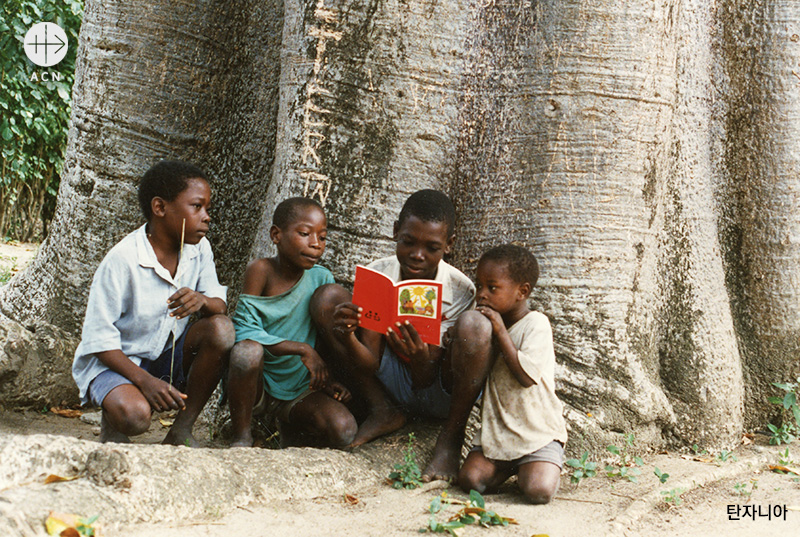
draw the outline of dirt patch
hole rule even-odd
[[[137,537],[259,535],[315,536],[320,535],[398,536],[415,534],[429,523],[429,503],[445,489],[442,482],[412,491],[391,489],[379,476],[348,480],[347,460],[360,461],[375,472],[362,475],[386,476],[395,462],[400,462],[408,431],[416,431],[422,463],[428,457],[438,427],[433,423],[413,423],[399,432],[350,453],[314,450],[294,450],[287,462],[275,463],[272,449],[226,450],[222,440],[197,434],[208,448],[194,452],[186,449],[156,446],[168,429],[155,416],[149,433],[136,438],[137,445],[125,448],[130,461],[149,460],[151,451],[169,465],[172,457],[191,468],[193,459],[208,472],[225,468],[238,479],[210,481],[190,515],[181,511],[182,500],[177,500],[175,511],[156,510],[160,515],[103,512],[101,505],[85,500],[90,492],[104,498],[104,486],[96,481],[61,484],[58,496],[38,496],[54,493],[35,484],[21,484],[0,491],[0,503],[29,498],[58,498],[58,504],[80,506],[86,516],[100,515],[105,527],[114,533]],[[532,506],[522,500],[513,481],[506,483],[499,494],[486,496],[487,507],[519,521],[519,525],[502,528],[466,528],[462,535],[529,536],[539,534],[557,536],[648,535],[667,534],[704,536],[721,531],[727,536],[790,536],[800,530],[800,511],[789,511],[780,517],[744,516],[744,505],[756,508],[800,507],[800,476],[772,473],[767,466],[778,462],[781,452],[787,449],[789,458],[800,461],[800,445],[768,446],[765,437],[756,436],[754,445],[742,446],[726,457],[675,453],[643,454],[644,462],[637,483],[602,476],[584,480],[579,486],[570,483],[567,471],[562,476],[562,484],[555,500],[546,506]],[[90,451],[98,426],[78,418],[65,418],[43,411],[0,412],[0,439],[43,433],[89,440],[81,449]],[[242,487],[250,468],[256,473],[261,461],[282,476],[255,496],[243,496],[241,501],[225,500],[225,487]],[[174,490],[153,490],[153,505],[174,501]],[[305,486],[308,481],[321,473],[338,485]],[[668,502],[662,492],[683,488],[678,505]],[[671,475],[663,484],[654,473],[655,467]],[[446,489],[449,497],[466,498],[462,490]],[[151,479],[155,489],[160,476],[155,472]],[[728,511],[739,508],[738,521]],[[132,481],[147,479],[147,472]]]
[[[6,283],[12,277],[26,266],[33,258],[38,250],[39,244],[35,243],[21,243],[16,241],[0,242],[0,284]]]

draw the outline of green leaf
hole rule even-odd
[[[785,395],[785,396],[783,400],[783,405],[784,409],[788,410],[789,409],[794,405],[795,405],[797,401],[796,396],[794,392],[790,392]]]
[[[485,508],[485,501],[482,495],[478,492],[474,490],[470,490],[469,495],[470,502],[475,506],[482,508]]]
[[[620,455],[620,451],[618,447],[614,445],[611,445],[606,448],[609,452],[610,452],[616,455]]]
[[[2,134],[2,138],[7,141],[9,141],[13,138],[13,134],[10,128],[8,127],[7,127],[3,129]]]

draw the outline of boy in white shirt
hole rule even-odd
[[[210,244],[205,236],[208,231],[211,192],[205,176],[196,166],[178,161],[161,161],[144,174],[139,187],[139,202],[147,223],[124,238],[110,250],[97,269],[91,286],[81,340],[73,361],[73,376],[79,388],[82,402],[102,407],[101,442],[129,442],[129,436],[141,434],[149,428],[152,411],[180,410],[163,443],[196,446],[192,431],[195,421],[220,379],[224,362],[234,342],[234,327],[226,315],[226,288],[218,282]],[[187,328],[188,317],[196,313],[202,318]]]
[[[495,353],[494,364],[488,377],[482,400],[481,428],[473,440],[473,448],[459,471],[459,484],[466,491],[473,489],[481,493],[494,490],[516,473],[522,493],[533,503],[542,504],[550,501],[558,488],[567,434],[561,403],[556,396],[554,382],[555,359],[551,329],[547,316],[529,309],[527,299],[539,276],[538,264],[534,256],[524,248],[512,244],[489,249],[480,259],[476,273],[476,309],[491,321]]]

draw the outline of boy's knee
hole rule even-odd
[[[455,337],[459,337],[463,339],[479,339],[487,340],[491,338],[492,332],[491,321],[479,312],[474,310],[470,310],[461,314],[455,324]]]
[[[203,328],[203,334],[208,343],[217,347],[222,350],[226,351],[231,349],[235,342],[235,330],[231,319],[225,315],[220,314],[216,314],[203,320],[207,323]]]
[[[470,490],[474,490],[481,494],[484,493],[487,487],[482,474],[475,467],[465,464],[460,468],[458,475],[458,484],[465,492],[469,492]]]
[[[309,307],[310,313],[315,322],[319,322],[325,315],[332,315],[334,308],[339,304],[351,301],[351,295],[343,286],[333,283],[323,285],[316,289],[312,295]]]
[[[105,412],[112,414],[109,419],[118,431],[128,436],[135,436],[144,433],[149,429],[151,421],[151,409],[149,404],[146,399],[142,398],[139,400],[132,401]]]
[[[260,373],[263,367],[262,361],[263,359],[263,348],[260,343],[250,340],[244,340],[235,344],[230,354],[229,365],[230,375],[242,376],[253,373]]]
[[[556,493],[557,486],[549,486],[538,483],[524,483],[520,482],[520,488],[525,497],[533,504],[546,504],[550,502]]]
[[[354,417],[348,413],[342,413],[329,420],[327,424],[328,428],[328,435],[331,445],[335,447],[345,447],[352,443],[356,435],[358,426]]]

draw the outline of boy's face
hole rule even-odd
[[[492,260],[484,260],[479,263],[476,272],[476,305],[488,307],[503,315],[512,311],[526,301],[530,291],[530,287],[528,283],[521,284],[513,280],[510,276],[506,262],[500,262]]]
[[[434,279],[439,263],[445,254],[450,252],[455,239],[454,235],[448,235],[448,230],[445,222],[438,222],[424,221],[413,215],[409,215],[401,224],[395,221],[394,230],[394,237],[396,241],[396,255],[400,264],[401,274],[401,279]]]
[[[184,243],[189,244],[197,244],[208,233],[210,220],[209,211],[211,199],[211,191],[207,182],[201,178],[192,178],[187,180],[185,189],[178,194],[174,200],[168,201],[157,198],[163,205],[159,212],[154,203],[154,215],[163,214],[166,226],[175,240],[179,243],[184,219],[185,219],[185,228]]]
[[[274,244],[276,244],[280,260],[305,270],[312,268],[317,263],[324,252],[327,238],[327,224],[325,215],[319,208],[314,206],[297,208],[297,213],[289,224],[283,229],[273,226],[270,231],[270,235]]]

